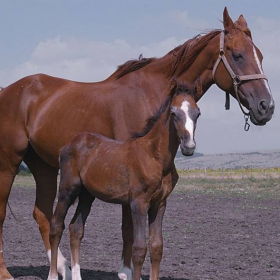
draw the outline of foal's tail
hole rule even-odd
[[[15,221],[19,222],[19,221],[15,215],[13,211],[9,202],[9,200],[7,204],[8,204],[8,207],[11,213],[15,220]]]

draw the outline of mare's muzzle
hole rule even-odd
[[[274,111],[275,108],[274,101],[272,98],[270,102],[269,102],[265,100],[261,100],[255,107],[251,106],[249,111],[250,117],[251,122],[255,125],[259,125],[260,126],[264,125],[272,118]]]

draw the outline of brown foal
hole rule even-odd
[[[195,102],[194,96],[188,93],[188,88],[173,81],[171,91],[168,97],[155,115],[147,120],[145,129],[140,133],[134,134],[132,138],[126,141],[116,141],[95,133],[82,133],[75,137],[70,143],[63,147],[60,154],[61,174],[58,202],[51,224],[50,238],[51,246],[51,264],[49,280],[58,279],[57,268],[57,256],[59,243],[64,227],[64,220],[68,210],[78,196],[79,202],[74,216],[70,225],[70,235],[72,270],[72,280],[82,280],[80,272],[80,245],[84,232],[84,226],[93,201],[97,198],[107,202],[131,206],[134,240],[132,250],[132,258],[134,269],[133,280],[139,280],[147,249],[145,233],[146,229],[146,220],[148,215],[151,263],[150,280],[159,280],[159,268],[163,250],[162,229],[162,221],[164,212],[160,206],[165,204],[168,196],[173,189],[170,184],[168,188],[163,188],[162,181],[164,175],[173,167],[173,163],[179,144],[184,155],[192,155],[195,148],[194,134],[200,111]],[[200,95],[201,87],[200,80],[195,85],[195,91]]]

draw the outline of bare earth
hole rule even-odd
[[[206,280],[210,279],[221,280],[273,280],[280,279],[280,223],[279,196],[263,196],[247,194],[235,194],[224,192],[208,192],[190,189],[183,192],[177,191],[170,196],[164,222],[164,254],[161,267],[161,279],[188,280]],[[17,219],[12,216],[11,211],[7,208],[7,216],[4,227],[4,253],[9,271],[16,279],[29,280],[47,279],[49,265],[39,233],[37,226],[32,217],[33,206],[35,198],[35,188],[15,187],[11,190],[10,205]],[[100,279],[109,280],[118,279],[117,272],[120,261],[122,244],[121,237],[121,209],[119,205],[106,204],[99,201],[95,201],[87,224],[81,252],[81,259],[82,275],[84,280]],[[68,231],[66,229],[61,248],[66,257],[70,260],[68,241]],[[143,279],[148,280],[149,268],[149,258],[148,256],[143,269]],[[66,228],[73,212],[71,208],[66,224]]]

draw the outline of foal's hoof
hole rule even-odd
[[[127,267],[123,267],[119,270],[118,275],[119,279],[122,280],[132,280],[132,272],[130,268]]]
[[[118,276],[120,280],[131,280],[133,279],[132,274],[132,273],[131,269],[127,267],[124,267],[120,269],[118,273]],[[142,280],[142,278],[139,279]]]

